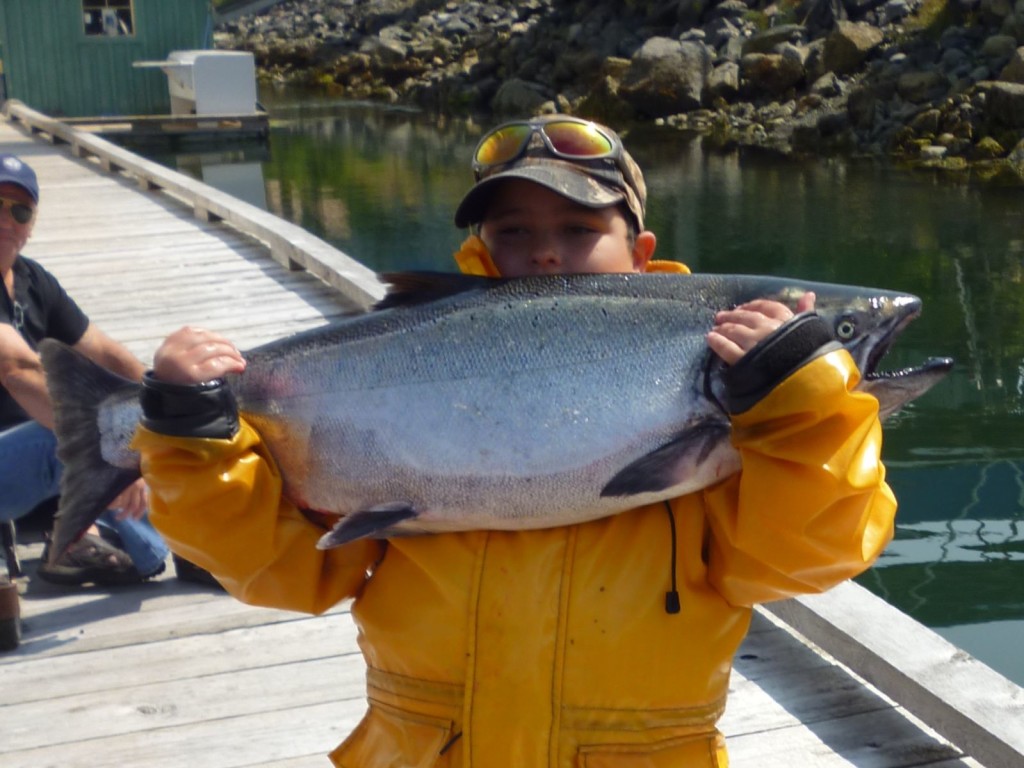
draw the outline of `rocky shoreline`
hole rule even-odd
[[[769,4],[763,0],[521,0],[512,3],[444,0],[304,0],[279,4],[263,13],[219,25],[214,35],[217,48],[254,51],[261,77],[271,81],[314,84],[346,98],[413,105],[446,114],[518,115],[557,110],[601,119],[616,127],[648,120],[702,132],[715,146],[757,146],[788,154],[868,155],[995,181],[1024,183],[1024,0],[782,0]]]

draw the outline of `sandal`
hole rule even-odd
[[[71,545],[56,562],[51,563],[49,557],[50,543],[47,539],[42,556],[42,561],[37,570],[39,577],[48,582],[64,585],[79,585],[87,583],[102,585],[120,585],[140,583],[146,579],[138,571],[127,554],[104,540],[101,536],[87,533]]]
[[[19,597],[17,586],[6,576],[0,576],[0,652],[13,650],[17,648],[20,642],[21,635]]]

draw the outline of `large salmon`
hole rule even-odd
[[[903,293],[767,277],[656,275],[585,275],[497,280],[450,275],[397,275],[380,309],[249,350],[247,372],[229,380],[244,417],[262,434],[282,472],[285,495],[298,506],[342,516],[337,526],[320,541],[324,548],[362,537],[481,528],[526,529],[582,522],[703,488],[738,470],[739,459],[729,440],[730,422],[723,408],[722,362],[705,345],[715,312],[763,296],[791,305],[808,289],[817,295],[817,309],[856,361],[865,379],[861,386],[879,399],[883,417],[924,392],[950,370],[953,361],[935,358],[920,368],[879,376],[875,368],[894,338],[920,312],[920,299]],[[138,385],[112,375],[54,341],[40,348],[55,409],[60,457],[66,466],[53,552],[60,553],[139,472],[138,457],[127,447],[139,419]]]

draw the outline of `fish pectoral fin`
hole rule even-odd
[[[686,480],[723,440],[728,440],[730,426],[728,422],[718,419],[704,419],[688,427],[667,443],[628,465],[614,476],[601,491],[601,497],[623,497],[649,493],[658,493],[678,485]]]
[[[317,543],[317,549],[330,549],[361,538],[383,538],[388,535],[389,529],[407,520],[416,518],[419,513],[407,502],[394,502],[378,505],[343,516],[334,526],[332,530],[322,536]]]

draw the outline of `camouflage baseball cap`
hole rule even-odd
[[[524,179],[541,185],[581,205],[598,209],[623,202],[632,214],[639,232],[643,230],[646,200],[646,187],[641,170],[622,145],[621,139],[613,130],[595,123],[589,124],[608,136],[616,148],[610,156],[593,159],[582,157],[568,157],[554,153],[541,134],[544,124],[563,120],[582,121],[562,115],[552,115],[523,122],[536,127],[525,147],[507,162],[477,169],[477,182],[464,197],[455,213],[455,225],[461,228],[482,222],[498,183],[508,179]]]

